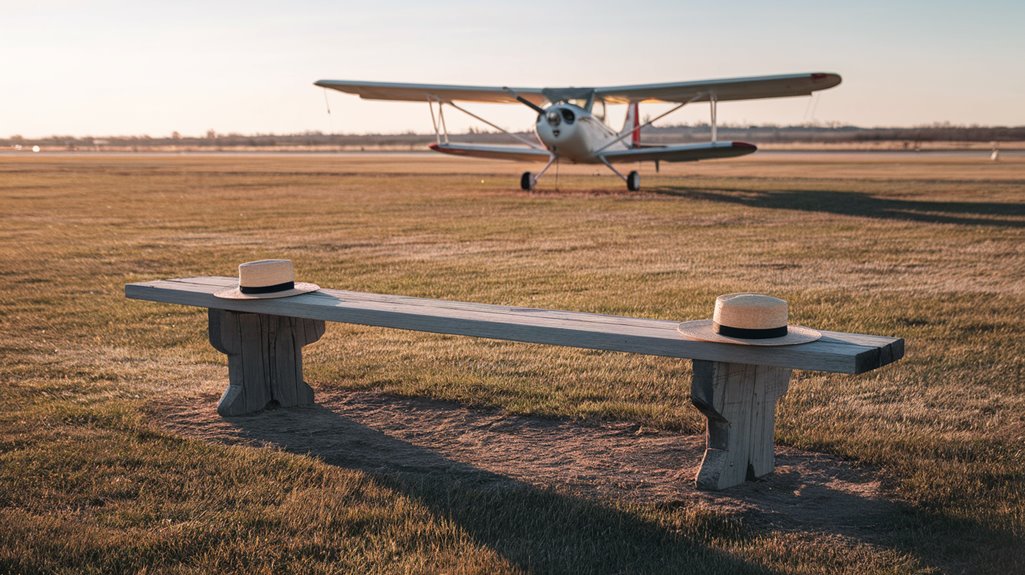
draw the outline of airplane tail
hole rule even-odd
[[[629,104],[623,127],[619,133],[621,136],[631,131],[633,132],[630,138],[631,147],[640,147],[640,128],[639,105],[636,101]]]

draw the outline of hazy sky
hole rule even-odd
[[[367,101],[333,91],[327,95],[332,114],[326,114],[324,91],[311,85],[317,78],[525,86],[612,85],[812,71],[838,72],[844,84],[817,96],[720,105],[720,122],[789,123],[837,121],[867,126],[914,125],[947,121],[958,124],[1025,125],[1025,0],[929,1],[702,1],[556,2],[362,1],[102,1],[0,0],[0,35],[6,52],[0,62],[0,136],[152,134],[223,132],[423,132],[432,129],[426,105]],[[507,128],[527,129],[534,113],[520,106],[472,105]],[[671,122],[692,122],[706,119],[708,106],[695,106],[667,119]],[[456,130],[474,124],[451,115],[449,125]]]

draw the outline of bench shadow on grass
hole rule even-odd
[[[517,567],[533,573],[778,573],[709,547],[693,535],[687,535],[601,503],[543,489],[442,456],[433,451],[402,441],[320,406],[272,410],[255,417],[228,418],[245,440],[272,444],[293,453],[310,455],[339,468],[365,472],[377,482],[425,505],[435,517],[450,519],[481,545],[491,549]],[[709,520],[705,537],[740,538],[740,530],[725,520]]]
[[[754,536],[771,534],[780,525],[760,512],[745,513],[742,527],[735,518],[710,513],[703,519],[687,518],[681,530],[659,524],[601,502],[601,498],[581,497],[536,487],[521,481],[442,456],[436,452],[390,436],[322,406],[268,411],[257,417],[229,418],[244,440],[276,445],[290,452],[311,455],[333,466],[367,473],[378,482],[425,505],[435,517],[451,519],[481,545],[491,549],[519,568],[538,573],[771,573],[776,572],[709,546],[707,540],[738,541]],[[751,484],[716,497],[727,500],[768,503],[785,516],[787,506],[815,506],[849,510],[840,522],[826,509],[823,517],[810,517],[811,525],[785,526],[787,531],[828,533],[914,556],[923,564],[949,563],[939,557],[948,538],[939,532],[981,533],[986,530],[978,525],[953,525],[949,519],[923,516],[921,512],[899,503],[870,500],[855,494],[829,489],[830,477],[808,478],[780,470],[768,484]],[[669,514],[686,511],[691,504],[671,501],[654,505]],[[915,533],[911,538],[894,537],[895,532]],[[792,486],[804,491],[799,498]],[[923,536],[923,529],[937,534]]]
[[[741,189],[674,187],[651,188],[652,193],[692,199],[737,204],[750,207],[830,213],[840,215],[912,222],[953,224],[1013,228],[1025,228],[1025,204],[992,202],[943,202],[894,199],[875,196],[868,193],[825,190],[794,190],[760,191]]]

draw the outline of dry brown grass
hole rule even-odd
[[[8,398],[0,422],[0,571],[149,571],[552,572],[804,572],[1015,571],[1025,568],[1025,336],[1025,159],[1013,157],[994,163],[972,156],[763,155],[735,161],[674,166],[644,177],[645,193],[620,192],[621,183],[588,167],[564,167],[535,195],[516,191],[518,166],[415,155],[208,157],[0,157],[0,381]],[[435,478],[415,483],[277,450],[207,443],[168,429],[149,406],[158,397],[213,404],[226,376],[222,358],[205,343],[205,316],[193,309],[123,300],[122,285],[130,281],[188,275],[230,275],[237,262],[269,256],[292,257],[303,277],[339,288],[663,318],[703,318],[716,293],[761,290],[789,298],[797,321],[827,329],[899,335],[908,339],[908,356],[899,364],[859,377],[801,373],[780,407],[777,439],[785,445],[835,454],[872,468],[900,509],[857,538],[823,526],[787,527],[763,515],[658,503],[641,505],[526,487],[498,490]],[[363,388],[579,421],[628,421],[662,429],[700,432],[701,420],[687,398],[689,365],[662,359],[332,325],[324,339],[307,351],[307,375],[317,389]]]

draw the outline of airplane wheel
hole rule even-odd
[[[522,174],[520,183],[521,189],[525,191],[529,191],[533,190],[534,186],[534,181],[533,176],[531,172],[527,171]]]
[[[638,171],[631,171],[627,177],[627,187],[629,191],[639,191],[640,187],[640,177]]]

